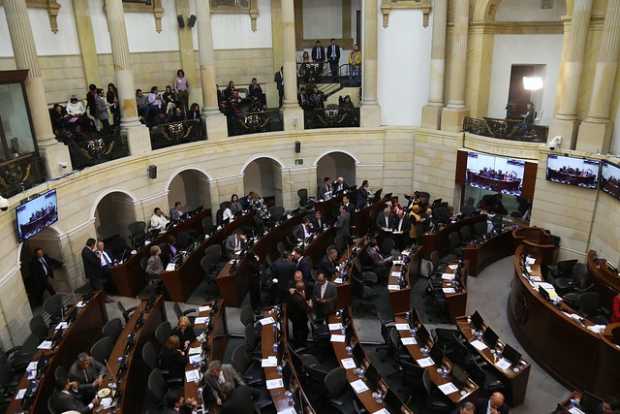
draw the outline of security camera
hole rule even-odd
[[[547,146],[549,149],[549,150],[553,151],[560,147],[562,141],[562,137],[560,136],[556,136],[550,140],[547,145]]]
[[[68,168],[68,164],[65,162],[59,162],[58,166],[59,164],[59,168],[60,166],[63,170],[64,169]]]
[[[9,203],[8,200],[1,196],[0,197],[0,210],[3,211],[7,211],[9,207]]]

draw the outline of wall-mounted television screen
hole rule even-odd
[[[466,182],[470,185],[487,190],[493,191],[516,196],[520,196],[522,191],[522,187],[525,165],[525,161],[493,156],[469,151],[467,163]]]
[[[547,172],[546,176],[547,180],[558,183],[573,185],[585,188],[596,189],[598,185],[600,162],[599,160],[588,159],[550,154],[547,159]]]
[[[609,162],[605,161],[602,165],[600,181],[601,181],[601,190],[607,193],[616,199],[620,200],[620,166]]]
[[[51,190],[25,202],[16,208],[16,224],[18,237],[20,241],[25,241],[35,236],[49,226],[58,221],[57,198],[56,190]]]

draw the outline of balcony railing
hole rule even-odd
[[[7,198],[26,190],[45,181],[44,169],[40,157],[35,153],[31,153],[22,155],[10,160],[4,161],[0,161],[0,195]]]
[[[206,140],[207,136],[204,122],[199,119],[194,120],[188,120],[164,123],[150,127],[150,133],[152,150],[196,141]]]
[[[227,117],[229,136],[234,136],[266,132],[283,131],[283,121],[281,113],[279,109],[267,109],[259,111],[246,113],[229,113]]]
[[[63,142],[68,146],[73,168],[73,169],[78,170],[112,160],[128,156],[129,152],[126,137],[123,137],[119,127],[113,127],[108,131],[97,131],[93,128],[67,128],[56,130],[57,139]]]
[[[322,64],[318,63],[297,63],[297,73],[299,85],[310,84],[338,84],[340,88],[349,87],[359,87],[361,84],[361,65],[357,65],[343,64],[338,67],[338,77],[332,77],[331,70],[329,63],[327,61]]]
[[[332,104],[333,105],[328,105],[324,108],[304,109],[304,125],[305,129],[336,128],[359,127],[360,123],[360,112],[359,108]]]
[[[520,119],[475,118],[465,117],[463,128],[465,132],[488,137],[529,142],[546,142],[548,134],[548,127],[539,125],[528,124]]]

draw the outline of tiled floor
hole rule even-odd
[[[512,414],[539,414],[550,413],[559,401],[565,399],[569,391],[549,375],[527,355],[513,334],[507,318],[507,303],[510,290],[510,284],[514,274],[512,256],[501,260],[489,266],[476,278],[469,277],[468,282],[468,314],[478,309],[481,315],[498,334],[502,340],[519,350],[527,361],[532,364],[526,396],[524,404],[511,410]],[[545,338],[540,338],[543,342]]]

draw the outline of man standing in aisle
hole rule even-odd
[[[328,48],[327,54],[328,62],[329,62],[331,75],[334,80],[337,80],[338,76],[338,72],[340,56],[340,47],[336,43],[335,39],[331,39],[330,44]]]

